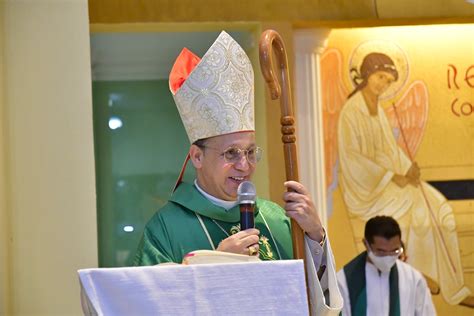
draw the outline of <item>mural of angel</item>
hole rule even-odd
[[[434,188],[420,179],[420,169],[414,160],[426,126],[429,103],[428,91],[423,81],[415,81],[408,85],[408,63],[405,55],[398,46],[365,42],[355,49],[350,60],[350,76],[355,88],[349,95],[343,81],[341,53],[335,49],[327,49],[321,59],[321,75],[323,99],[323,117],[325,137],[326,181],[330,193],[339,184],[345,205],[350,215],[365,221],[376,215],[393,216],[401,225],[409,263],[439,284],[444,299],[451,304],[458,304],[467,298],[471,293],[464,283],[454,216],[452,209],[443,195]],[[384,110],[379,101],[395,99],[407,84],[408,87],[398,101]]]

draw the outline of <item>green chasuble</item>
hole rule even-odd
[[[366,316],[367,304],[366,279],[365,267],[367,260],[367,252],[365,251],[359,255],[346,265],[343,268],[346,279],[349,295],[351,310],[351,315],[356,316]],[[399,297],[398,274],[396,263],[390,271],[389,278],[389,287],[390,293],[389,304],[389,316],[400,316],[400,301]]]
[[[224,239],[240,230],[240,212],[239,205],[227,210],[212,203],[199,192],[193,184],[181,183],[171,197],[167,204],[157,211],[147,224],[134,261],[135,265],[153,265],[165,262],[172,262],[181,263],[184,256],[191,251],[200,250],[214,250],[198,218],[198,213],[216,249],[220,242]],[[291,259],[293,254],[290,227],[290,222],[283,209],[275,203],[257,198],[255,210],[255,227],[260,230],[260,260]]]

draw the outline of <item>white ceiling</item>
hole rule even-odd
[[[91,33],[91,52],[92,74],[93,80],[142,80],[167,79],[174,61],[184,46],[185,46],[201,58],[220,33],[218,32],[165,32],[153,33],[147,32],[145,33]],[[251,33],[245,32],[228,32],[246,51],[254,45]]]

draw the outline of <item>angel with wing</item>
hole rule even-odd
[[[355,89],[349,94],[343,82],[341,53],[336,49],[327,49],[321,58],[321,75],[323,99],[323,117],[325,137],[326,179],[329,192],[333,191],[339,182],[345,206],[350,215],[365,221],[376,215],[393,216],[401,225],[409,263],[439,284],[444,299],[451,304],[458,304],[466,299],[472,299],[471,293],[464,282],[453,210],[443,195],[427,183],[421,180],[420,169],[414,158],[423,136],[427,120],[429,100],[426,85],[421,81],[413,81],[396,103],[388,102],[390,106],[383,109],[380,100],[393,101],[406,84],[408,76],[408,61],[399,46],[366,42],[355,49],[350,60],[350,77]]]

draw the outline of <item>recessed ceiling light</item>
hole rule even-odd
[[[120,128],[124,125],[123,124],[122,120],[118,117],[111,117],[109,120],[109,128],[113,130]]]
[[[124,226],[123,229],[125,232],[132,232],[134,231],[134,227],[130,225],[126,225],[128,226]]]

